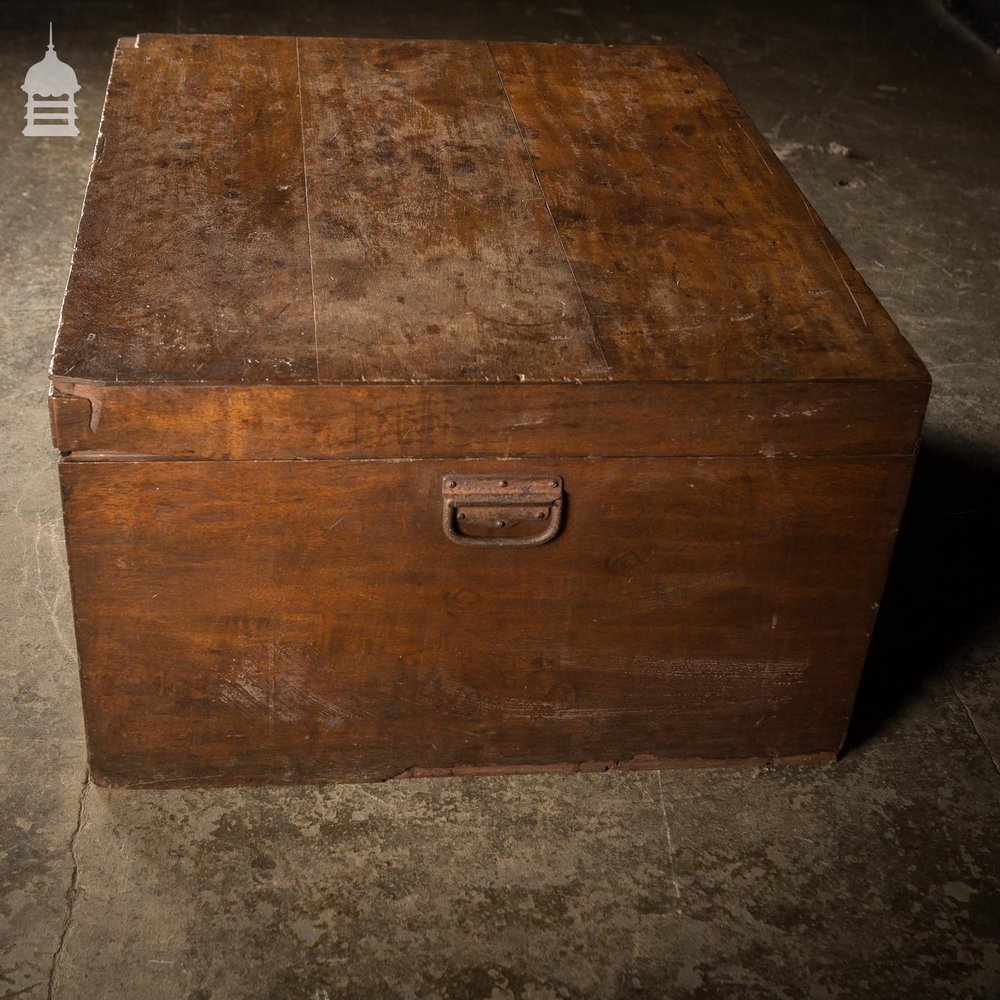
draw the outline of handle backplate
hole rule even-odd
[[[442,484],[443,512],[443,526],[446,537],[457,544],[476,546],[513,547],[537,546],[553,539],[560,530],[564,503],[562,478],[557,476],[471,475],[455,475],[444,476]],[[539,525],[542,530],[526,534],[519,526],[530,522]]]

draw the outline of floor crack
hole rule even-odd
[[[70,883],[66,891],[67,911],[53,956],[47,986],[47,999],[53,1000],[56,979],[68,933],[73,923],[75,907],[78,893],[79,861],[77,854],[77,841],[83,826],[84,820],[86,798],[91,785],[91,776],[89,766],[86,771],[78,802],[76,825],[69,842],[69,847],[72,864]]]
[[[995,770],[1000,774],[1000,763],[995,756],[990,745],[978,727],[973,715],[965,701],[962,697],[954,678],[949,670],[949,683],[956,698],[968,719],[974,734],[982,745],[990,759]]]

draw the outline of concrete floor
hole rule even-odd
[[[0,244],[0,555],[0,998],[329,998],[996,997],[1000,994],[1000,607],[1000,431],[997,291],[1000,280],[1000,72],[996,58],[926,2],[852,3],[626,3],[410,3],[244,5],[240,13],[222,0],[152,4],[60,3],[7,5],[0,12],[2,240]],[[928,364],[936,381],[924,449],[845,757],[830,767],[440,780],[366,786],[159,792],[108,791],[88,783],[53,451],[48,439],[45,376],[114,39],[140,30],[446,36],[686,44],[702,52],[730,83],[813,203]],[[61,54],[81,80],[79,140],[21,138],[22,74],[42,53],[49,16]]]

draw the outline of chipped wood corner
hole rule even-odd
[[[66,454],[86,445],[99,428],[103,406],[102,387],[94,384],[78,383],[64,378],[52,377],[48,394],[52,443],[61,453]]]

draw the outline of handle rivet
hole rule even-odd
[[[462,520],[466,519],[466,515],[464,512],[460,512],[456,515],[458,520]]]
[[[560,483],[556,480],[552,480],[549,485],[553,488],[558,488],[559,484]]]
[[[501,528],[506,527],[506,523],[504,520],[500,520],[496,522],[496,526]]]
[[[501,480],[499,484],[501,488],[502,487],[507,487],[508,485],[508,481],[506,480]]]
[[[537,519],[545,519],[546,517],[546,513],[544,512],[539,512],[537,515]]]
[[[457,482],[453,480],[451,480],[447,482],[447,484],[448,488],[452,488],[452,489],[456,488],[457,484]]]

